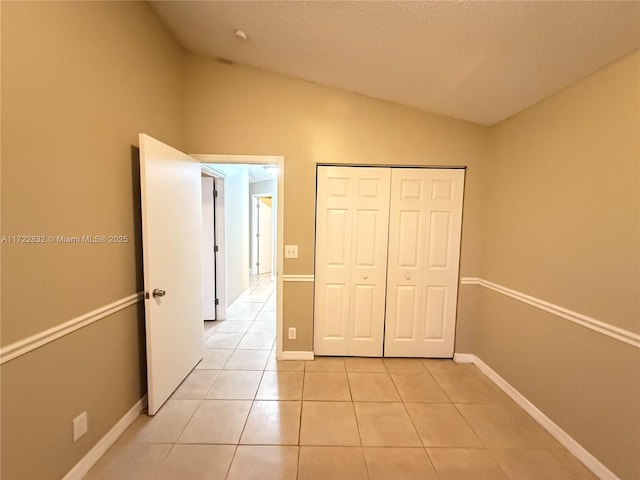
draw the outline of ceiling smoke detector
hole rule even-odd
[[[248,40],[248,35],[244,31],[240,29],[236,29],[234,32],[235,39],[241,42],[247,42]]]

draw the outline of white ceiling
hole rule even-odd
[[[640,46],[640,2],[472,1],[389,1],[152,1],[151,5],[187,50],[263,69],[485,125],[498,123]],[[234,38],[234,30],[240,28],[248,34],[249,41],[243,43]]]

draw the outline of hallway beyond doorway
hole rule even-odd
[[[276,319],[276,281],[269,273],[260,275],[250,275],[250,286],[227,310],[227,316],[226,320],[205,323],[204,329],[205,351],[203,362],[207,359],[208,349],[231,349],[270,350],[275,347]]]

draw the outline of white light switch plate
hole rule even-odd
[[[285,245],[285,258],[298,258],[298,245]]]

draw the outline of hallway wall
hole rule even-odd
[[[224,191],[225,199],[225,251],[227,279],[227,305],[231,305],[249,286],[249,256],[250,252],[249,233],[250,229],[249,218],[250,203],[249,198],[249,178],[248,169],[244,166],[233,165],[226,168]]]

